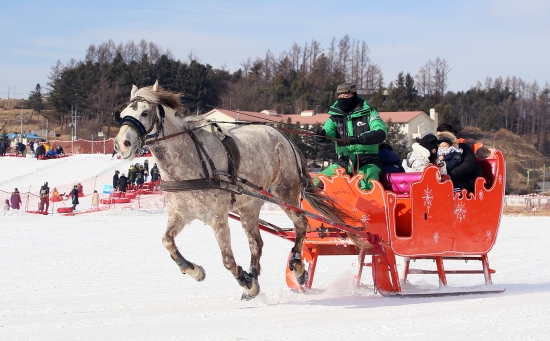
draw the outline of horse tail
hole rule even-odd
[[[348,214],[346,210],[342,208],[338,200],[322,194],[320,188],[314,185],[313,184],[313,179],[307,170],[305,158],[301,155],[301,169],[303,185],[302,195],[303,199],[307,200],[314,210],[331,220],[341,223],[346,223],[346,221],[357,221],[356,218]]]
[[[359,219],[348,213],[348,210],[342,208],[338,199],[332,198],[322,194],[318,186],[313,185],[312,177],[307,170],[305,160],[302,155],[301,159],[302,163],[301,167],[304,186],[302,192],[302,196],[317,212],[331,220],[341,223],[346,223],[351,222],[355,225],[360,224]],[[353,233],[346,233],[350,239],[358,248],[365,249],[372,249],[372,244]]]

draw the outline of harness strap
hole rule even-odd
[[[239,169],[240,163],[240,154],[239,150],[236,145],[234,139],[230,136],[226,136],[222,141],[224,147],[228,158],[228,172],[230,175],[230,180],[232,184],[236,184],[237,180],[237,174]],[[232,194],[231,202],[233,203],[237,202],[234,194]]]
[[[192,139],[196,147],[199,158],[201,162],[204,173],[205,174],[204,179],[210,179],[210,175],[203,156],[202,153],[205,155],[209,163],[213,173],[213,177],[215,180],[219,180],[217,173],[217,171],[213,162],[206,152],[206,151],[202,145],[202,143],[198,140],[196,136],[193,132],[189,132],[188,134]]]

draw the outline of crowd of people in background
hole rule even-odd
[[[112,187],[113,191],[120,191],[124,198],[126,191],[130,189],[143,187],[143,183],[152,182],[151,189],[156,192],[160,186],[160,173],[156,163],[149,169],[149,160],[145,160],[143,164],[137,163],[131,165],[128,171],[129,177],[117,170],[113,177]],[[68,194],[59,192],[56,186],[51,191],[48,182],[44,182],[37,193],[39,198],[37,213],[46,214],[50,207],[50,201],[56,202],[70,199],[73,211],[80,203],[78,198],[84,196],[83,186],[80,182],[76,183]],[[16,187],[9,199],[5,199],[3,207],[4,211],[13,210],[20,210],[22,202],[21,195]],[[29,143],[30,152],[36,155],[47,154],[46,149],[50,150],[53,148],[46,143]],[[100,199],[97,190],[94,190],[92,196],[92,210],[99,210]],[[58,146],[56,152],[63,153],[62,147]]]
[[[6,156],[10,149],[14,150],[15,156],[27,156],[27,146],[31,157],[39,159],[54,158],[65,155],[63,147],[60,144],[55,147],[48,142],[42,142],[31,140],[26,144],[19,140],[14,140],[12,143],[6,136],[0,137],[0,156]]]
[[[125,173],[121,173],[118,169],[114,172],[112,184],[113,190],[117,190],[121,192],[123,197],[127,190],[133,188],[141,188],[145,182],[152,182],[152,190],[154,191],[158,190],[160,181],[160,175],[156,162],[150,170],[149,167],[149,161],[145,160],[143,164],[137,163],[130,166],[128,170],[128,177]]]

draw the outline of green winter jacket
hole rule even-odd
[[[340,156],[348,156],[355,162],[355,154],[378,154],[378,143],[382,143],[387,133],[387,127],[376,110],[370,107],[365,99],[359,97],[359,104],[351,113],[347,114],[341,111],[338,107],[336,102],[331,106],[328,113],[332,116],[325,122],[323,127],[327,136],[335,138],[348,139],[353,137],[359,140],[366,138],[370,132],[380,130],[384,132],[384,138],[380,141],[370,144],[366,144],[360,143],[356,144],[346,145],[340,142],[335,142],[336,153]]]

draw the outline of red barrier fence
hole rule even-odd
[[[71,153],[76,154],[111,154],[114,149],[114,138],[103,140],[93,140],[95,141],[80,139],[73,141],[51,140],[49,142],[52,147],[55,148],[59,145],[61,145],[63,149],[65,154]]]

